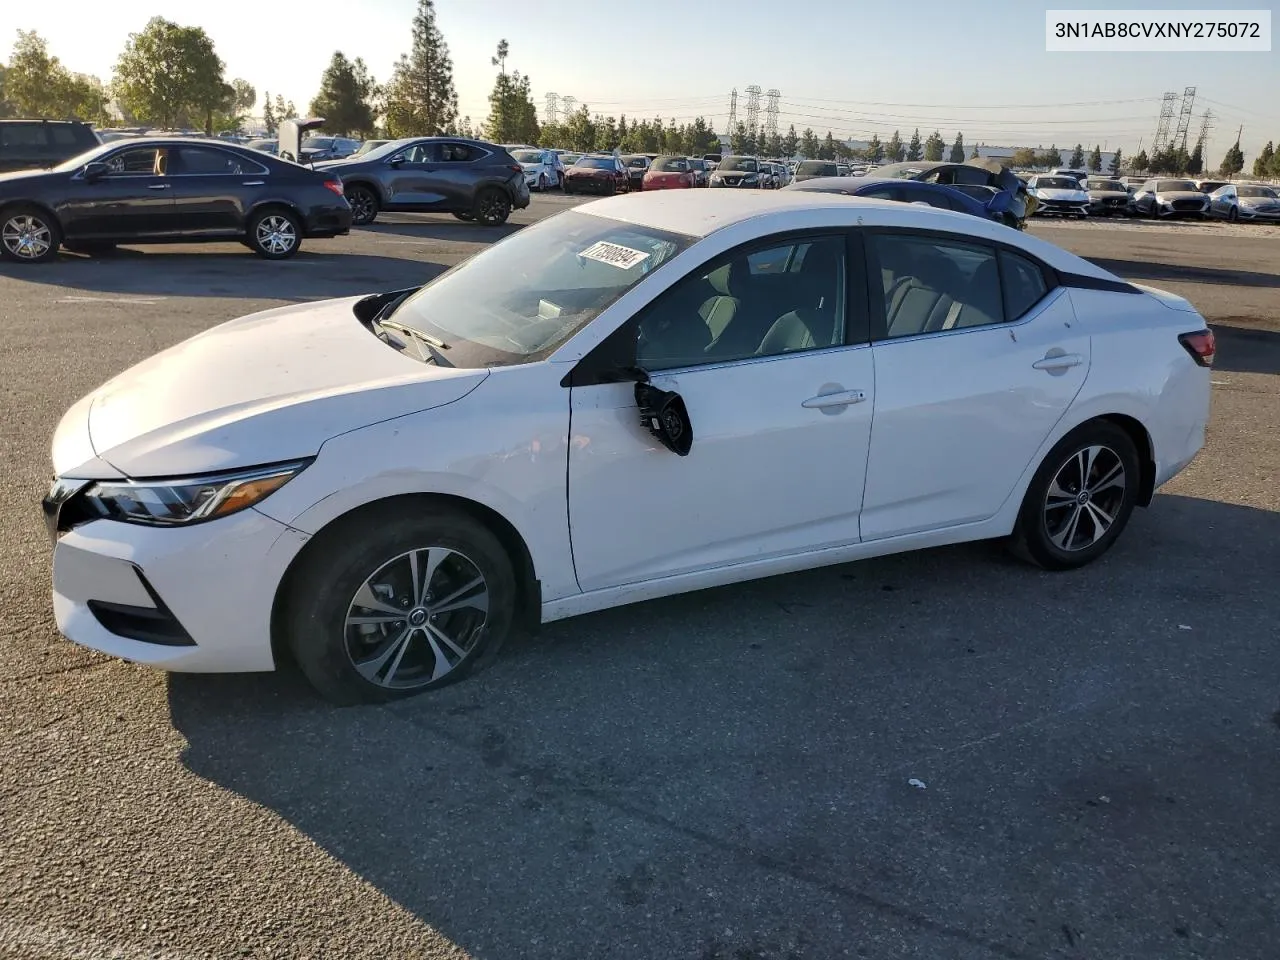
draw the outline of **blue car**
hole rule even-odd
[[[815,178],[794,183],[783,189],[790,190],[833,193],[911,203],[920,203],[1005,223],[1009,197],[1007,192],[984,186],[948,185],[886,177],[827,177]]]

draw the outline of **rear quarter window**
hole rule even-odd
[[[1043,273],[1038,265],[1022,256],[1003,250],[999,253],[1004,301],[1005,317],[1009,320],[1015,320],[1024,315],[1048,293],[1048,286]]]
[[[48,141],[44,124],[30,123],[6,123],[0,125],[0,147],[19,149],[42,148],[48,145]]]

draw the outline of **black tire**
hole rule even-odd
[[[260,257],[271,260],[283,260],[294,256],[302,245],[302,231],[299,219],[289,210],[279,207],[272,207],[256,213],[251,217],[246,232],[246,243]]]
[[[1152,202],[1148,215],[1150,219],[1157,220],[1159,219],[1159,211],[1157,203]]]
[[[539,174],[539,177],[536,188],[537,192],[545,192],[548,188],[548,181],[545,174]]]
[[[1094,420],[1076,428],[1051,449],[1034,476],[1024,498],[1010,546],[1022,558],[1050,570],[1074,569],[1096,560],[1110,548],[1126,526],[1134,508],[1141,479],[1141,463],[1133,442],[1126,432],[1110,421]],[[1114,473],[1117,465],[1121,468],[1118,488]],[[1099,516],[1112,518],[1109,526],[1104,526]],[[1078,482],[1082,467],[1088,482]],[[1049,502],[1053,489],[1061,492],[1053,495],[1054,504]]]
[[[453,216],[460,221],[469,222],[474,222],[474,215],[468,212],[453,212]]]
[[[352,210],[352,224],[357,227],[374,223],[379,212],[380,205],[376,194],[367,186],[360,184],[355,184],[346,188],[345,195]]]
[[[1229,211],[1228,218],[1229,222],[1236,223],[1239,219],[1239,215],[1238,208],[1233,206]]]
[[[476,222],[488,226],[495,226],[502,225],[509,217],[512,210],[511,198],[503,190],[496,188],[487,188],[477,196],[472,213]]]
[[[570,195],[574,192],[569,183],[566,179],[562,181],[562,190],[565,195]]]
[[[337,704],[378,703],[414,695],[453,683],[490,662],[510,632],[515,618],[516,587],[512,564],[498,538],[479,521],[457,510],[400,501],[359,511],[322,532],[288,577],[281,623],[285,640],[304,674],[325,698]],[[438,616],[464,618],[459,625],[449,618],[431,630],[468,633],[460,657],[433,680],[426,671],[438,672],[437,650],[447,663],[454,651],[427,633],[426,621],[435,622],[422,607],[406,608],[403,600],[385,599],[388,606],[405,609],[405,620],[366,627],[348,624],[347,619],[365,583],[386,570],[401,574],[400,590],[408,591],[406,554],[427,548],[454,551],[436,567],[427,587],[442,583],[446,595],[458,581],[479,573],[489,601],[480,623],[471,607]],[[392,659],[388,650],[405,637],[403,652]],[[409,617],[423,615],[424,626],[413,628]],[[357,658],[376,679],[370,679],[356,668]],[[361,606],[360,610],[377,615],[378,608]],[[450,562],[465,573],[455,578]],[[382,657],[382,667],[371,667]]]
[[[18,204],[6,208],[0,215],[0,258],[21,263],[44,263],[56,258],[62,240],[62,234],[57,219],[36,205]]]

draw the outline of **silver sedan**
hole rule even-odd
[[[1263,185],[1241,184],[1229,184],[1219,188],[1210,195],[1209,209],[1211,216],[1220,217],[1235,222],[1240,220],[1253,221],[1280,221],[1280,197],[1275,188]]]

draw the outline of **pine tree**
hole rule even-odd
[[[832,132],[828,130],[820,146],[818,153],[818,159],[833,161],[837,159],[837,150],[834,138]]]
[[[1134,157],[1133,167],[1136,172],[1145,173],[1150,170],[1151,162],[1145,150],[1140,150],[1138,154]]]
[[[1197,142],[1193,150],[1188,159],[1185,170],[1188,175],[1195,176],[1202,174],[1204,165],[1204,148],[1202,142]]]
[[[346,136],[353,134],[364,135],[373,133],[375,112],[373,102],[377,87],[361,57],[350,62],[341,51],[335,51],[322,77],[319,92],[310,104],[310,115],[324,118],[326,132]]]
[[[814,131],[810,128],[806,128],[801,137],[798,149],[801,156],[810,159],[817,159],[821,145]]]
[[[1099,173],[1102,169],[1102,155],[1100,145],[1095,145],[1094,149],[1090,155],[1088,163],[1088,169],[1092,172]]]
[[[945,143],[939,132],[935,130],[926,140],[924,144],[924,160],[931,162],[941,162],[945,146]]]
[[[1060,167],[1062,164],[1062,157],[1055,144],[1050,146],[1052,147],[1043,155],[1042,160],[1043,165],[1052,168]]]
[[[949,161],[953,163],[962,163],[965,159],[965,150],[963,137],[962,133],[958,132],[950,152]]]
[[[433,0],[418,0],[418,9],[413,21],[411,53],[400,56],[386,91],[385,120],[388,135],[394,138],[437,134],[456,121],[458,114],[457,97],[453,80],[453,67],[447,45],[437,25]]]
[[[922,146],[918,128],[916,128],[910,141],[907,146],[905,159],[912,162],[919,161],[922,156]]]
[[[500,74],[489,97],[490,115],[486,125],[486,135],[491,141],[499,143],[535,143],[539,135],[535,106],[531,98],[530,79],[518,71]]]
[[[1225,176],[1230,177],[1240,172],[1244,166],[1244,159],[1238,139],[1225,155],[1220,168],[1220,173]]]
[[[1068,166],[1074,170],[1079,170],[1083,168],[1084,164],[1084,157],[1082,145],[1078,143],[1072,152]]]
[[[969,159],[978,159],[981,157],[980,150],[980,145],[975,144],[969,156]]]
[[[905,149],[900,137],[899,131],[895,130],[886,147],[886,159],[891,163],[902,162],[904,159]]]
[[[730,136],[730,149],[732,154],[737,155],[743,155],[746,149],[747,139],[747,130],[744,122],[739,121]]]
[[[1275,156],[1274,145],[1272,141],[1268,141],[1255,161],[1253,167],[1253,174],[1255,177],[1262,178],[1268,177],[1272,174],[1273,162]]]
[[[874,134],[869,142],[865,152],[866,159],[872,163],[879,163],[883,161],[885,154],[885,148],[879,139],[878,134]]]
[[[1112,157],[1109,167],[1109,171],[1112,176],[1118,176],[1122,167],[1122,159],[1121,150],[1117,148]]]
[[[782,154],[789,159],[795,156],[799,148],[799,139],[794,124],[790,125],[787,133],[782,140]]]

